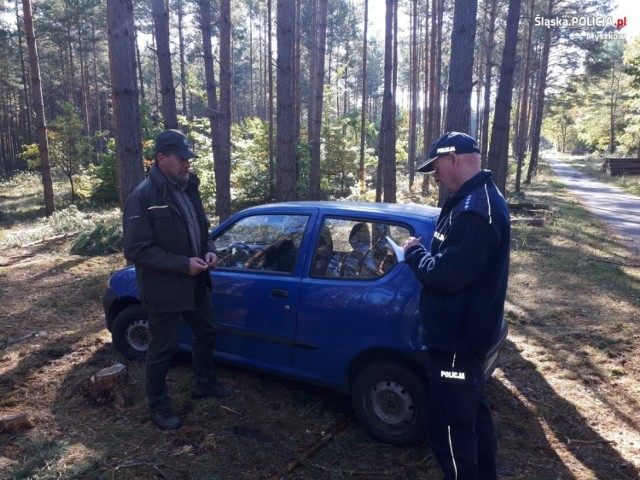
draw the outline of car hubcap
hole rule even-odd
[[[149,333],[147,321],[148,320],[141,319],[131,322],[126,331],[126,336],[128,344],[137,351],[146,352],[148,348],[149,340]]]
[[[386,424],[396,426],[401,426],[410,422],[414,414],[413,399],[407,390],[399,383],[389,381],[380,382],[374,386],[371,392],[371,406],[376,416]]]

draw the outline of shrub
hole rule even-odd
[[[97,225],[93,230],[81,233],[72,244],[70,251],[73,254],[87,256],[94,256],[110,254],[122,251],[122,230],[120,225],[107,225],[102,223]]]

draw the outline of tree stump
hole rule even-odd
[[[25,428],[33,428],[34,426],[33,422],[27,412],[18,414],[0,418],[0,432],[6,433],[16,431]]]
[[[117,363],[109,367],[105,368],[92,375],[87,382],[87,394],[96,404],[112,404],[116,406],[123,406],[126,402],[126,397],[124,393],[124,386],[126,383],[128,375],[125,365]]]

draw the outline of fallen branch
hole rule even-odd
[[[56,236],[50,237],[44,239],[40,239],[23,245],[23,247],[30,247],[42,244],[46,242],[51,242],[68,238],[78,234],[81,231],[77,231],[75,232],[70,232]]]
[[[379,478],[388,478],[397,479],[398,477],[397,473],[395,473],[384,471],[367,471],[347,470],[341,469],[341,473],[352,477]],[[330,468],[316,463],[311,463],[312,466],[318,469],[329,473],[334,471],[334,468]]]
[[[150,462],[146,461],[130,461],[115,466],[115,470],[123,469],[128,468],[132,468],[140,466],[156,466]]]
[[[68,282],[61,283],[49,285],[43,284],[40,285],[39,288],[56,288],[63,287],[76,284],[76,283],[86,281],[86,278],[81,278]]]
[[[596,259],[592,259],[592,261],[597,262],[610,264],[627,267],[636,268],[640,267],[640,264],[628,263],[621,261],[608,260],[604,259],[600,259],[594,258]]]
[[[515,217],[511,218],[511,225],[519,225],[524,224],[530,226],[541,227],[545,227],[545,222],[544,218],[522,218]]]
[[[7,266],[11,265],[16,262],[15,261],[33,257],[37,255],[36,253],[30,253],[30,254],[11,256],[12,257],[7,257],[9,261],[0,263],[0,266],[4,267]]]
[[[114,469],[112,478],[115,478],[115,472],[121,469],[129,468],[133,468],[142,466],[151,467],[157,472],[157,476],[159,476],[162,478],[167,478],[167,476],[160,470],[159,465],[164,467],[167,466],[163,464],[159,464],[147,461],[130,461],[117,465]]]
[[[546,204],[526,202],[521,202],[517,203],[509,203],[508,206],[510,210],[550,210],[550,205]]]
[[[229,411],[235,414],[241,415],[240,412],[237,411],[223,405],[219,405],[219,408]]]
[[[40,332],[33,332],[20,336],[21,337],[7,338],[0,341],[0,350],[5,349],[9,346],[29,339],[41,336],[46,336],[47,332],[45,330]]]
[[[609,444],[615,444],[615,441],[611,440],[606,440],[602,439],[596,440],[588,440],[572,439],[567,437],[567,444],[569,445],[573,444],[580,445],[586,445]]]
[[[284,469],[284,476],[292,472],[297,468],[302,465],[304,461],[310,458],[327,445],[339,433],[349,425],[350,421],[349,419],[343,419],[337,423],[318,441],[309,447],[297,458],[289,462]],[[271,480],[278,480],[284,478],[282,475],[274,475]]]

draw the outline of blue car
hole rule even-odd
[[[219,329],[214,355],[216,359],[335,389],[351,395],[354,412],[366,432],[379,441],[403,446],[418,444],[425,440],[425,412],[428,389],[424,367],[424,352],[418,310],[420,285],[408,267],[398,259],[389,240],[399,244],[410,236],[432,238],[439,209],[414,205],[342,202],[289,202],[253,207],[239,212],[211,232],[220,259],[218,268],[211,272],[213,288],[212,299]],[[104,299],[106,323],[116,348],[128,359],[144,359],[148,344],[147,316],[141,305],[136,284],[134,267],[127,267],[112,275]],[[486,359],[485,375],[491,375],[508,331],[504,321],[501,338]],[[181,349],[190,350],[192,334],[186,323],[181,332]]]

